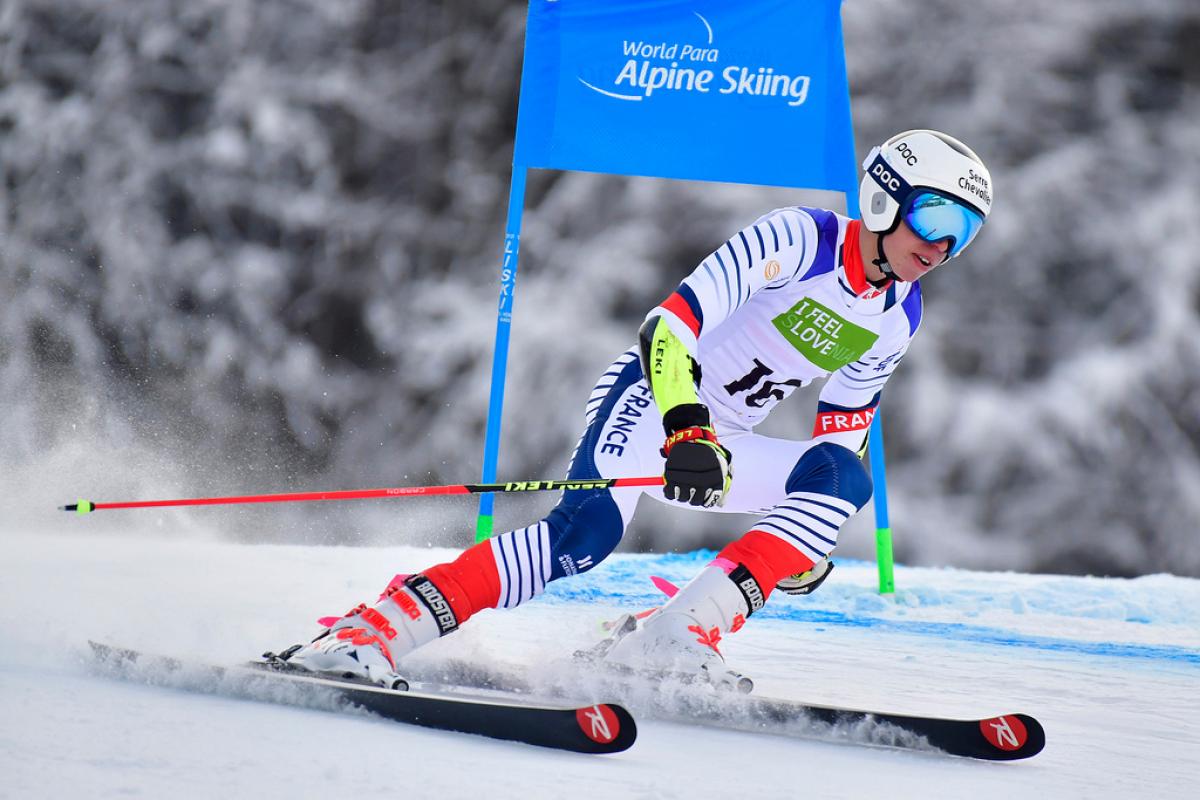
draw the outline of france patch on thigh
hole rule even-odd
[[[663,436],[660,416],[648,385],[643,378],[636,353],[632,351],[623,355],[603,377],[594,389],[587,408],[587,426],[572,458],[569,477],[573,479],[590,479],[606,477],[634,477],[647,468],[656,461]]]
[[[637,456],[630,451],[635,451],[643,437],[637,436],[639,426],[651,421],[657,429],[660,425],[649,386],[643,381],[638,381],[627,390],[615,405],[613,411],[601,429],[595,456],[612,456],[619,460],[624,460],[627,455]]]
[[[657,452],[662,439],[660,418],[649,388],[643,379],[636,353],[632,351],[623,355],[601,379],[589,400],[587,415],[588,424],[572,459],[568,477],[581,480],[608,477],[638,477],[659,457]],[[551,531],[551,580],[586,571],[606,558],[618,544],[643,492],[635,489],[615,490],[568,490],[546,519]]]

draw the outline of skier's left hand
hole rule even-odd
[[[720,444],[712,427],[707,424],[693,424],[677,428],[669,423],[673,421],[709,422],[707,410],[699,404],[691,407],[678,407],[664,417],[664,424],[669,434],[661,451],[666,459],[664,474],[664,494],[669,499],[707,508],[723,505],[732,482],[731,453]]]

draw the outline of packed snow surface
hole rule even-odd
[[[722,646],[731,665],[754,677],[758,694],[877,710],[973,717],[1025,711],[1044,722],[1048,743],[1043,753],[1029,761],[1000,764],[827,741],[715,730],[642,719],[634,748],[617,756],[583,756],[339,714],[120,681],[97,674],[86,655],[88,638],[214,663],[233,664],[313,635],[316,618],[374,598],[394,573],[417,570],[454,554],[449,550],[238,545],[214,541],[152,539],[133,529],[129,538],[3,535],[0,568],[0,797],[374,797],[391,796],[555,798],[574,794],[606,798],[682,798],[759,796],[934,798],[939,797],[1155,798],[1194,797],[1200,763],[1200,581],[1161,575],[1124,580],[899,567],[895,596],[880,597],[871,564],[845,562],[811,598],[773,597],[767,608]],[[532,671],[598,639],[600,620],[659,603],[649,575],[683,582],[712,556],[704,552],[679,555],[617,555],[586,575],[554,584],[543,598],[514,611],[483,613],[458,633],[434,643],[416,657],[423,667],[450,660],[527,665]]]

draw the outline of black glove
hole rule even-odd
[[[708,411],[702,404],[687,404],[674,407],[664,415],[664,427],[667,438],[660,453],[666,458],[664,477],[664,494],[669,499],[688,503],[693,506],[709,508],[722,505],[730,488],[732,476],[730,452],[720,444],[710,423]]]

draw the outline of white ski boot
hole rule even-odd
[[[309,643],[280,656],[289,666],[346,678],[355,678],[393,688],[407,688],[407,682],[397,673],[397,661],[417,648],[457,628],[457,622],[449,604],[438,589],[424,575],[414,575],[402,584],[391,587],[374,607],[358,606]]]
[[[616,621],[612,637],[603,644],[601,658],[607,663],[638,672],[650,672],[700,680],[718,687],[749,692],[754,684],[750,679],[728,668],[719,647],[723,633],[731,633],[740,629],[751,612],[762,606],[764,598],[758,585],[747,569],[739,565],[728,574],[724,565],[714,564],[707,567],[658,610],[639,623],[631,614]]]

